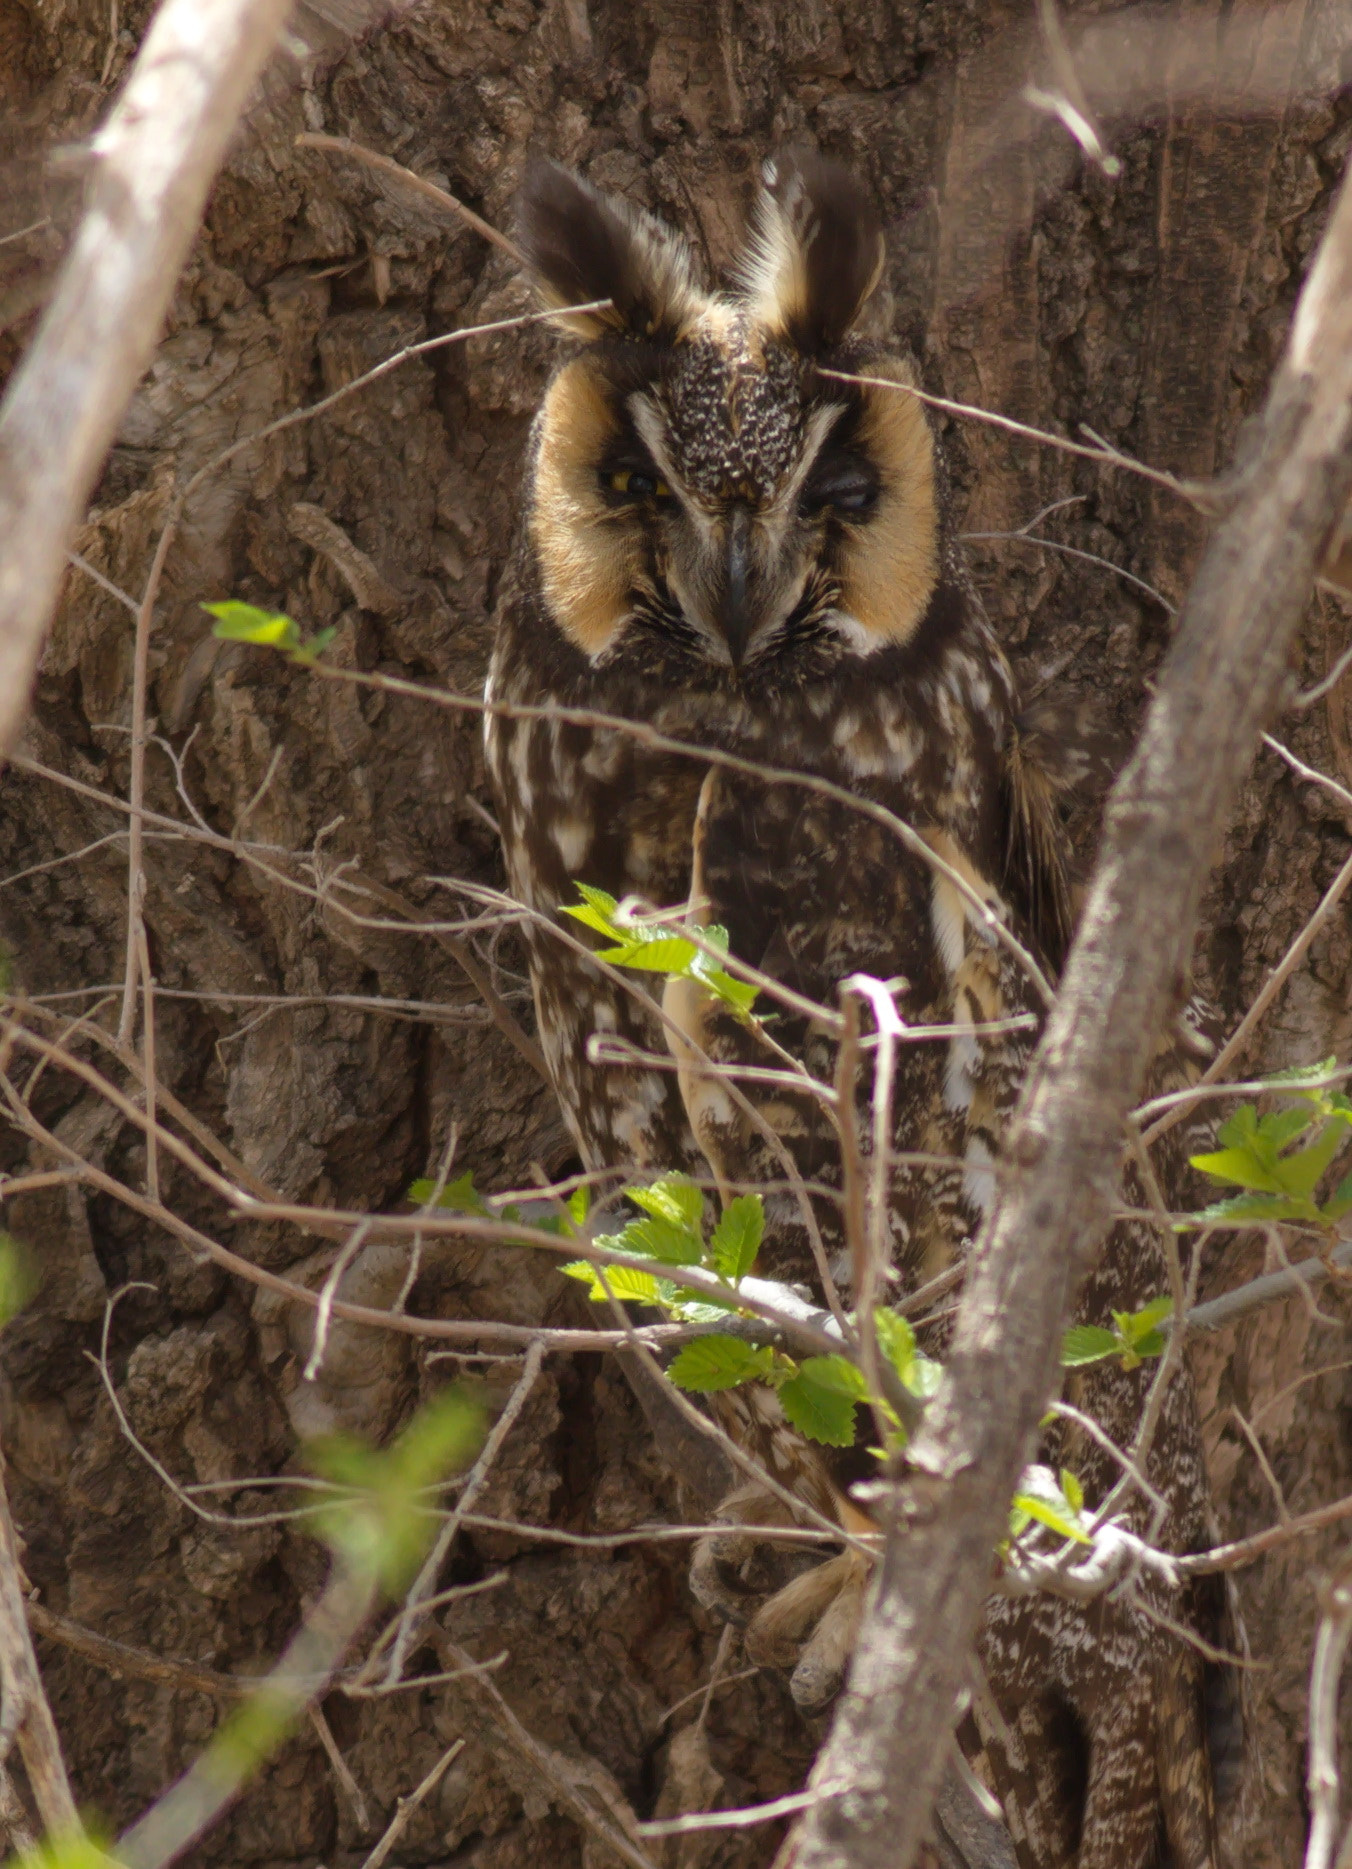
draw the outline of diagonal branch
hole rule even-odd
[[[94,143],[87,206],[48,310],[0,409],[0,754],[11,747],[26,709],[29,687],[63,572],[70,537],[138,380],[149,363],[175,283],[199,223],[207,193],[246,100],[290,9],[290,0],[164,0],[139,52],[126,89]]]
[[[849,1691],[811,1779],[824,1793],[786,1849],[799,1869],[898,1869],[914,1859],[941,1778],[952,1720],[1008,1505],[1056,1380],[1059,1334],[1076,1286],[1090,1267],[1111,1212],[1124,1121],[1188,969],[1200,893],[1266,718],[1280,695],[1288,650],[1326,545],[1352,488],[1352,179],[1346,179],[1296,312],[1290,338],[1230,515],[1214,536],[1185,607],[1138,746],[1110,801],[1102,854],[1059,997],[1009,1134],[994,1207],[982,1232],[956,1326],[947,1378],[911,1451],[903,1479],[879,1484],[872,1504],[889,1531],[879,1587],[857,1645]]]

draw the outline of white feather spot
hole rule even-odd
[[[591,829],[581,819],[571,818],[552,826],[551,832],[552,840],[569,875],[576,876],[581,875],[591,843]]]

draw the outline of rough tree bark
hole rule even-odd
[[[1164,469],[1204,477],[1232,458],[1240,423],[1260,405],[1352,137],[1346,8],[1330,0],[1065,8],[1070,42],[1121,174],[1107,177],[1020,90],[1048,77],[1026,7],[933,8],[918,1],[437,0],[394,14],[318,0],[293,16],[294,46],[264,76],[75,544],[88,565],[139,597],[172,491],[229,445],[426,335],[528,309],[507,257],[351,161],[293,144],[304,131],[349,136],[442,183],[500,228],[533,143],[690,229],[713,267],[726,257],[766,151],[801,139],[853,163],[875,191],[889,224],[889,289],[933,388],[1072,435],[1081,422]],[[199,601],[236,594],[336,631],[340,664],[476,690],[514,507],[515,469],[552,340],[530,328],[423,358],[231,462],[195,493],[166,563],[151,645],[147,806],[183,821],[174,770],[214,831],[252,846],[248,857],[150,833],[143,856],[161,1082],[261,1180],[297,1199],[378,1210],[439,1161],[449,1134],[482,1188],[518,1187],[569,1158],[556,1113],[443,944],[396,921],[451,921],[464,905],[432,878],[499,879],[474,722],[330,685],[208,636]],[[139,1280],[113,1313],[109,1372],[132,1428],[181,1482],[217,1486],[285,1471],[301,1435],[341,1422],[380,1437],[451,1372],[505,1404],[520,1364],[430,1363],[403,1340],[337,1326],[321,1381],[303,1383],[309,1319],[219,1272],[103,1195],[55,1184],[15,1197],[6,1220],[42,1263],[41,1291],[0,1340],[0,1418],[14,1515],[44,1610],[38,1651],[78,1796],[121,1828],[194,1758],[229,1703],[210,1681],[268,1665],[323,1576],[315,1545],[287,1524],[220,1522],[266,1512],[266,1487],[174,1498],[128,1443],[93,1367],[108,1294]],[[493,1690],[453,1683],[324,1707],[356,1801],[307,1727],[193,1855],[195,1863],[354,1865],[449,1742],[469,1742],[401,1832],[396,1860],[507,1869],[614,1861],[579,1809],[665,1814],[776,1797],[801,1786],[815,1748],[776,1677],[733,1662],[698,1723],[719,1636],[688,1598],[679,1544],[562,1547],[479,1526],[460,1531],[447,1580],[506,1579],[452,1606],[419,1670],[507,1652]],[[1162,491],[997,433],[951,424],[949,443],[968,532],[1009,533],[1069,497],[1035,532],[1133,574],[1016,537],[973,541],[974,567],[1024,683],[1092,697],[1127,742],[1205,544],[1204,523]],[[7,184],[0,252],[0,368],[16,362],[81,201],[72,147],[104,117],[150,14],[144,0],[0,0],[0,153]],[[1204,1340],[1193,1351],[1223,1532],[1235,1537],[1273,1522],[1274,1497],[1233,1411],[1253,1427],[1292,1512],[1350,1490],[1343,1297],[1326,1289],[1316,1312],[1295,1297]],[[127,912],[125,818],[29,769],[0,780],[0,929],[20,987],[65,1020],[121,991]],[[475,1509],[594,1537],[681,1515],[683,1499],[612,1359],[548,1358]],[[1202,906],[1197,978],[1234,1023],[1345,861],[1352,815],[1266,753],[1247,782]],[[1258,1743],[1230,1854],[1258,1869],[1300,1861],[1305,1701],[1319,1579],[1344,1541],[1337,1526],[1242,1573]],[[26,757],[106,794],[128,795],[132,619],[103,585],[72,569],[40,671]],[[585,1322],[567,1282],[523,1252],[429,1245],[409,1307],[426,1315]],[[1335,914],[1253,1038],[1251,1071],[1352,1054],[1352,934]],[[138,1133],[53,1069],[34,1088],[34,1110],[62,1141],[138,1191],[147,1171]],[[318,1286],[335,1249],[275,1225],[229,1216],[162,1160],[164,1193],[190,1221],[256,1263]],[[1277,725],[1308,765],[1352,784],[1352,680]],[[649,1845],[673,1869],[768,1863],[784,1824]],[[1349,608],[1322,592],[1307,617],[1294,667],[1302,688],[1321,680],[1349,641]],[[408,1270],[402,1248],[369,1247],[343,1285],[355,1302],[390,1304]],[[512,942],[481,935],[479,956],[516,1014],[529,1017]],[[1263,1242],[1237,1238],[1207,1267],[1208,1294],[1263,1268]],[[51,1165],[5,1134],[0,1169],[18,1173]],[[1075,827],[1088,856],[1100,800],[1086,797]],[[189,1675],[137,1660],[135,1651],[191,1662]],[[342,893],[339,866],[383,897]]]

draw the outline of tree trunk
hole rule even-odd
[[[505,231],[528,149],[539,146],[691,232],[713,271],[731,254],[765,154],[807,142],[855,167],[885,212],[891,294],[932,389],[1073,437],[1082,423],[1153,465],[1190,478],[1222,473],[1265,386],[1352,139],[1347,10],[1335,0],[1188,0],[1167,10],[1069,8],[1064,24],[1086,94],[1121,171],[1109,175],[1021,91],[1054,79],[1027,7],[931,8],[915,0],[434,1],[378,19],[354,0],[310,0],[251,106],[74,550],[139,601],[172,491],[233,443],[427,336],[531,309],[507,256],[351,158],[293,146],[306,130],[350,137],[435,180]],[[528,428],[557,340],[538,324],[430,353],[229,461],[194,492],[166,562],[152,634],[147,807],[181,823],[192,810],[248,854],[147,828],[145,906],[160,1082],[258,1178],[296,1202],[386,1210],[445,1156],[490,1192],[566,1167],[572,1152],[549,1094],[444,941],[400,923],[452,921],[474,908],[438,878],[501,883],[475,716],[333,683],[210,633],[201,602],[237,596],[335,633],[337,665],[478,693]],[[319,1381],[303,1381],[311,1315],[203,1261],[108,1195],[53,1184],[14,1198],[8,1220],[43,1276],[0,1345],[0,1419],[14,1515],[46,1616],[39,1658],[80,1801],[121,1830],[198,1754],[228,1703],[127,1658],[119,1674],[68,1626],[231,1675],[257,1671],[279,1653],[322,1581],[322,1553],[292,1523],[224,1524],[270,1511],[303,1437],[339,1424],[380,1440],[450,1374],[501,1407],[521,1363],[430,1359],[427,1345],[337,1322]],[[506,1579],[451,1605],[414,1671],[507,1654],[493,1676],[364,1700],[331,1693],[323,1711],[357,1790],[343,1789],[310,1725],[279,1753],[192,1861],[356,1864],[447,1744],[469,1742],[399,1838],[396,1861],[513,1869],[616,1860],[576,1808],[625,1801],[642,1817],[769,1800],[800,1787],[816,1746],[778,1677],[732,1656],[702,1713],[720,1634],[688,1594],[681,1543],[562,1546],[482,1527],[460,1531],[443,1584]],[[1090,559],[1008,536],[972,539],[972,565],[1024,686],[1092,700],[1125,752],[1206,536],[1196,511],[1160,488],[994,429],[950,421],[949,458],[969,534],[1033,531]],[[0,790],[0,927],[18,988],[60,1018],[117,1028],[127,920],[126,816],[49,775],[126,799],[134,627],[126,605],[85,571],[70,570],[20,759]],[[1344,1297],[1329,1286],[1198,1341],[1193,1352],[1222,1536],[1236,1538],[1351,1491]],[[13,365],[80,206],[78,144],[105,112],[150,8],[0,0],[0,149],[9,183],[0,243],[0,368]],[[697,1513],[613,1358],[549,1356],[474,1511],[596,1537]],[[1265,752],[1247,786],[1205,903],[1196,981],[1232,1029],[1345,860],[1352,809]],[[1338,1527],[1278,1549],[1237,1577],[1254,1660],[1244,1791],[1226,1831],[1230,1860],[1259,1868],[1301,1861],[1306,1692],[1320,1581],[1345,1540]],[[586,1323],[575,1287],[526,1250],[429,1242],[408,1305],[417,1316]],[[1352,938],[1343,909],[1329,920],[1239,1060],[1245,1076],[1352,1052]],[[250,1261],[318,1286],[335,1249],[291,1227],[235,1216],[163,1159],[160,1187],[175,1212]],[[140,1131],[55,1066],[35,1086],[32,1109],[59,1140],[138,1193],[148,1172]],[[1306,764],[1352,787],[1352,674],[1277,729]],[[734,1869],[770,1861],[784,1823],[648,1845],[654,1863]],[[1302,638],[1294,685],[1317,684],[1348,646],[1352,606],[1321,590]],[[344,1297],[388,1307],[409,1271],[403,1247],[374,1245],[345,1277]],[[108,1331],[108,1373],[132,1431],[180,1483],[257,1482],[176,1498],[124,1433],[95,1366],[107,1301],[127,1284]],[[470,937],[507,1012],[532,1020],[513,938]],[[1265,1269],[1262,1238],[1228,1234],[1212,1252],[1204,1298]],[[18,1174],[53,1165],[15,1131],[0,1134],[0,1169]],[[514,1739],[501,1705],[555,1758],[553,1779]],[[1105,771],[1073,826],[1088,864]]]

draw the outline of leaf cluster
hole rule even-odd
[[[1074,1325],[1064,1333],[1061,1360],[1063,1367],[1074,1368],[1092,1364],[1114,1355],[1119,1357],[1124,1371],[1134,1370],[1145,1358],[1161,1355],[1166,1342],[1159,1327],[1172,1313],[1173,1303],[1170,1297],[1159,1297],[1132,1313],[1112,1312],[1113,1330],[1091,1325]]]
[[[635,906],[588,885],[576,883],[582,903],[563,907],[561,911],[601,936],[610,944],[598,950],[597,958],[614,965],[694,980],[741,1017],[748,1016],[757,997],[757,988],[729,974],[714,956],[728,954],[728,931],[718,923],[699,929],[702,945],[697,945],[678,925],[641,915]]]
[[[1352,1100],[1341,1090],[1303,1088],[1286,1093],[1296,1098],[1295,1106],[1260,1114],[1253,1102],[1240,1105],[1217,1132],[1218,1150],[1190,1157],[1191,1164],[1214,1181],[1241,1190],[1191,1216],[1190,1225],[1243,1221],[1266,1222],[1294,1221],[1330,1230],[1352,1209],[1352,1172],[1345,1176],[1322,1202],[1316,1192],[1347,1142],[1352,1122]],[[1283,1072],[1264,1081],[1276,1088],[1296,1077],[1312,1077],[1332,1071],[1335,1061],[1330,1058],[1314,1068]]]

